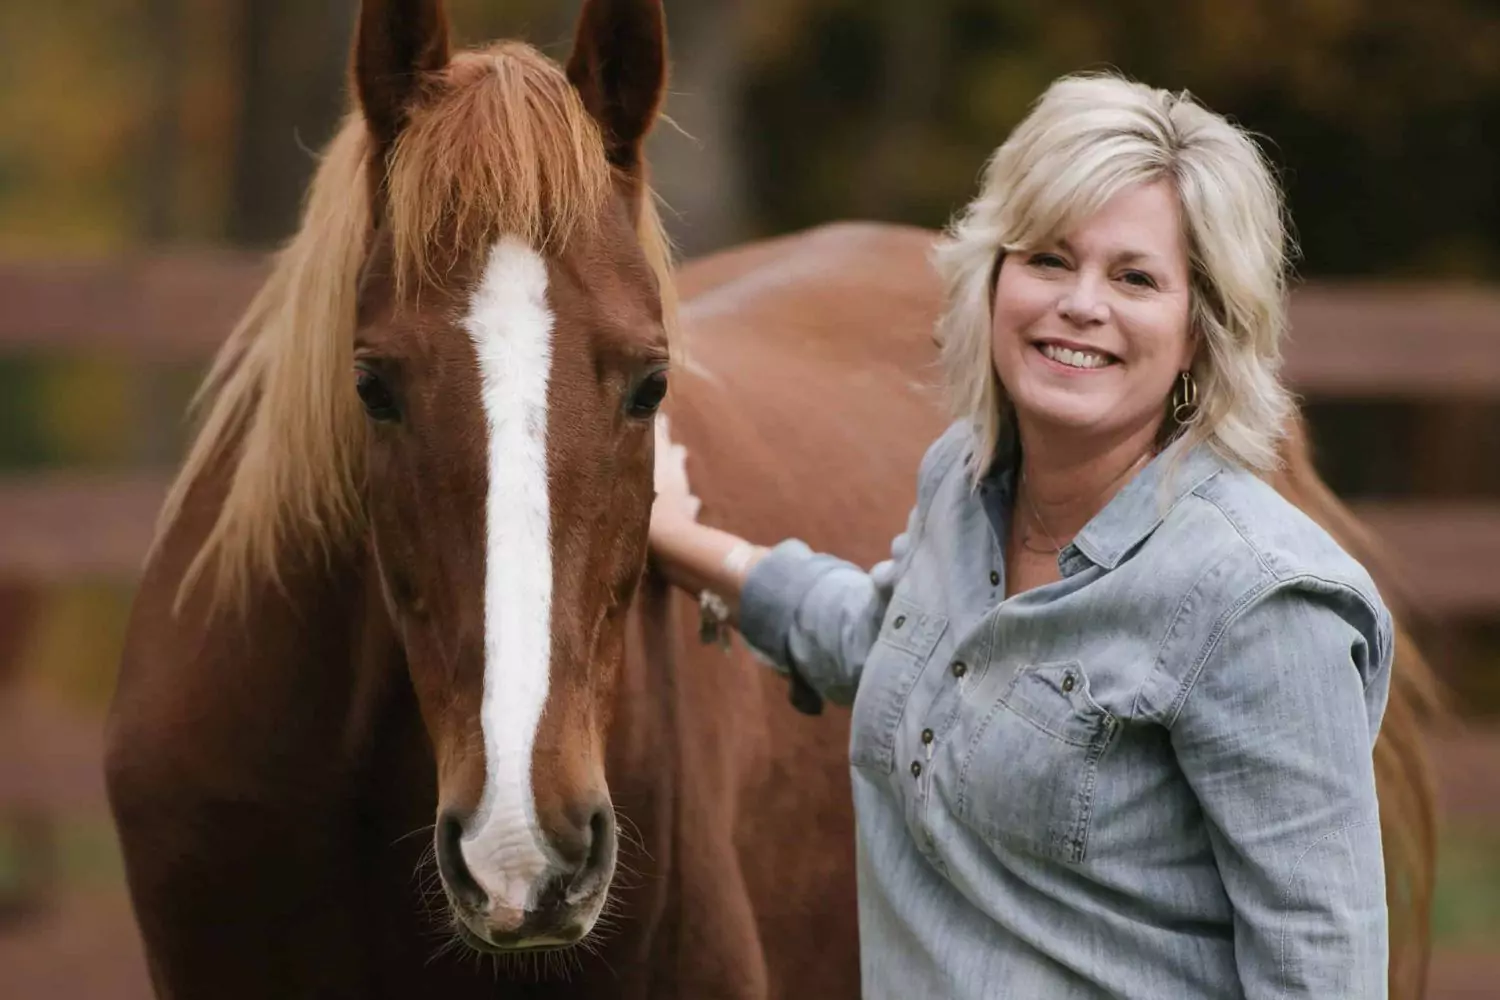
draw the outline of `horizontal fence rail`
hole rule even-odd
[[[143,363],[204,364],[210,358],[269,271],[266,257],[229,252],[89,262],[0,262],[0,353],[113,357]],[[1290,300],[1291,331],[1284,368],[1290,385],[1310,402],[1381,399],[1403,401],[1500,400],[1500,291],[1484,287],[1319,282],[1297,286]],[[130,579],[139,571],[167,483],[161,473],[93,474],[74,470],[0,477],[0,577],[56,582],[95,577]],[[1354,503],[1370,532],[1390,550],[1411,595],[1425,611],[1443,617],[1500,617],[1500,501],[1459,503],[1413,500]]]

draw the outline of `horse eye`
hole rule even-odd
[[[635,388],[631,396],[628,408],[630,416],[640,418],[650,417],[655,413],[666,395],[668,382],[666,370],[658,369],[648,374]]]
[[[395,400],[389,388],[381,377],[370,369],[361,367],[356,370],[356,390],[370,418],[381,421],[395,421],[399,416]]]

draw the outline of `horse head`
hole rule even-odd
[[[361,11],[351,68],[361,114],[370,221],[358,283],[348,392],[362,410],[361,502],[381,589],[434,750],[437,768],[436,858],[461,938],[480,950],[559,947],[588,935],[605,904],[616,862],[617,827],[602,763],[609,711],[624,651],[626,615],[643,569],[652,489],[653,416],[667,388],[666,256],[643,173],[642,142],[658,111],[665,80],[665,29],[659,0],[588,0],[566,69],[518,42],[451,54],[445,15],[439,0],[366,0]]]

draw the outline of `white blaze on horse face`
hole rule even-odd
[[[547,305],[547,270],[542,258],[522,241],[508,237],[495,244],[463,324],[476,346],[488,437],[488,481],[484,591],[484,672],[481,717],[487,771],[481,800],[460,844],[465,863],[495,904],[515,910],[527,910],[552,861],[537,820],[531,780],[533,747],[549,687],[552,575],[547,446],[547,402],[554,319]]]

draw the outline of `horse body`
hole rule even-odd
[[[703,504],[701,519],[769,545],[792,535],[867,566],[885,557],[915,498],[916,471],[922,454],[944,425],[930,332],[939,286],[924,259],[932,234],[905,227],[841,224],[741,247],[686,265],[679,276],[689,357],[669,405],[672,437],[688,448],[689,473]],[[756,962],[765,966],[764,996],[858,996],[858,966],[853,855],[855,839],[848,783],[846,712],[810,718],[790,707],[787,683],[735,643],[731,654],[698,641],[695,607],[678,595],[678,619],[668,630],[679,654],[672,671],[683,728],[681,810],[711,809],[706,830],[680,829],[680,865],[698,864],[693,854],[733,852],[732,868],[717,862],[685,877],[713,882],[734,871],[756,931]],[[721,917],[710,911],[684,923],[712,923]]]

